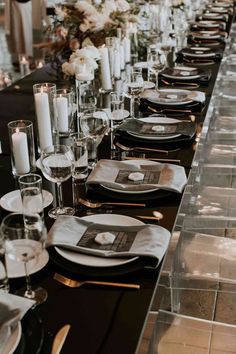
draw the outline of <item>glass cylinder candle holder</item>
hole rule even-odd
[[[67,89],[58,89],[60,90],[56,90],[56,92],[53,96],[54,114],[54,127],[57,137],[60,138],[60,136],[69,136],[73,131],[73,106],[74,94],[73,90]]]
[[[20,72],[21,77],[23,77],[30,74],[30,63],[27,55],[25,54],[19,54],[19,58]]]
[[[12,122],[8,123],[9,140],[10,142],[11,154],[12,172],[14,176],[18,176],[32,172],[34,172],[36,167],[34,143],[33,124],[31,121],[23,120],[12,121]]]
[[[53,145],[54,136],[53,131],[53,124],[54,118],[53,120],[54,111],[53,102],[53,98],[56,93],[56,84],[52,83],[39,83],[33,85],[33,89],[35,104],[35,108],[37,120],[38,144],[39,152],[43,150],[47,147]]]

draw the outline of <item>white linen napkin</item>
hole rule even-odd
[[[142,191],[149,190],[153,188],[158,188],[181,193],[187,182],[187,179],[184,168],[180,166],[172,164],[166,164],[156,163],[146,165],[142,165],[143,161],[141,160],[135,160],[135,164],[119,161],[102,159],[97,164],[89,176],[87,182],[88,184],[102,184],[108,187],[119,190],[136,191]],[[116,182],[122,180],[118,178],[123,171],[127,171],[127,175],[132,172],[140,172],[145,175],[145,180],[138,183],[132,183],[132,181],[127,178],[123,178],[123,183]],[[155,172],[158,179],[153,180],[152,177]],[[149,173],[150,178],[146,178],[147,173]]]
[[[11,334],[12,329],[14,329],[17,322],[23,318],[26,313],[35,303],[35,301],[27,299],[26,298],[7,293],[1,290],[0,291],[0,347],[0,354],[4,352],[4,348],[7,342],[7,341]],[[12,321],[8,326],[8,320],[12,317]],[[17,309],[18,311],[13,311]],[[14,313],[15,312],[15,316]]]
[[[146,90],[139,96],[141,97],[151,101],[151,102],[159,104],[160,100],[159,96],[162,92],[166,94],[172,95],[177,94],[175,95],[187,94],[186,100],[187,99],[200,103],[204,103],[206,98],[205,93],[200,91],[195,91],[176,89],[162,89],[164,90],[159,90],[159,92],[155,90]],[[168,104],[168,100],[164,103],[167,104]]]
[[[103,225],[83,220],[78,217],[70,216],[60,216],[55,222],[48,234],[48,244],[65,248],[78,252],[103,257],[116,257],[114,258],[141,256],[149,258],[152,262],[154,260],[155,268],[163,257],[167,249],[171,235],[169,231],[160,226],[146,224],[135,226]],[[115,236],[115,240],[110,245],[101,245],[95,242],[95,237],[100,233],[104,233],[108,232]]]

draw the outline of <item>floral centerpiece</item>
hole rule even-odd
[[[40,47],[47,47],[51,50],[49,52],[53,57],[60,56],[62,60],[68,60],[72,52],[85,46],[93,46],[98,47],[105,43],[105,37],[117,34],[116,33],[116,29],[125,25],[131,12],[131,5],[125,0],[81,0],[72,5],[64,4],[55,6],[55,14],[50,25],[47,30],[51,37],[51,40],[47,43],[43,43]]]
[[[65,74],[69,76],[79,75],[82,77],[81,78],[86,76],[86,80],[92,80],[94,77],[94,72],[98,67],[97,60],[101,59],[100,58],[100,54],[98,49],[94,46],[88,46],[81,49],[77,49],[74,53],[72,53],[68,61],[64,62],[62,65],[62,70]]]

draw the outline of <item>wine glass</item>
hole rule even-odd
[[[152,81],[153,80],[155,81],[156,89],[158,89],[158,73],[166,67],[166,56],[163,51],[155,47],[150,49],[148,55],[147,54],[148,73],[148,81]]]
[[[67,180],[71,177],[74,166],[74,156],[72,151],[69,146],[63,145],[53,145],[46,148],[42,151],[40,159],[41,161],[41,169],[43,174],[46,179],[57,184],[57,193],[59,206],[52,209],[47,214],[52,218],[56,219],[59,215],[74,215],[75,211],[74,208],[68,207],[63,207],[63,199],[62,192],[61,183]]]
[[[85,137],[89,138],[88,148],[89,152],[88,161],[89,166],[92,170],[97,162],[97,148],[103,137],[109,130],[109,118],[106,112],[101,110],[97,110],[92,108],[91,109],[85,110],[82,114],[80,118],[80,124],[81,130]]]
[[[135,103],[135,98],[138,97],[143,90],[144,88],[144,82],[140,68],[131,68],[131,70],[129,74],[125,83],[125,92],[126,96],[130,98],[130,117],[134,119],[135,111],[134,113],[135,107],[134,108]]]
[[[28,261],[38,257],[44,248],[46,239],[46,229],[44,223],[39,215],[34,214],[34,225],[32,222],[29,228],[25,225],[24,215],[19,213],[13,213],[6,216],[2,221],[0,231],[5,244],[5,251],[9,258],[15,261],[22,262],[24,263],[25,274],[26,278],[26,288],[17,292],[20,295],[36,301],[36,305],[44,302],[47,298],[47,291],[40,287],[36,288],[32,288],[28,268]]]

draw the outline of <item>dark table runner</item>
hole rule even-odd
[[[141,286],[139,291],[126,290],[87,286],[76,289],[67,288],[53,280],[53,274],[57,271],[69,277],[76,278],[77,274],[63,266],[63,260],[55,261],[53,256],[46,267],[32,276],[32,283],[45,287],[48,292],[48,300],[33,311],[41,318],[44,331],[44,343],[42,351],[43,354],[49,353],[53,337],[60,327],[68,323],[72,326],[61,353],[111,354],[131,354],[135,353],[156,285],[159,278],[161,266],[156,270],[137,270],[131,273],[114,276],[103,277],[108,280],[137,283]],[[36,137],[36,121],[32,88],[33,83],[44,82],[54,82],[60,87],[73,84],[57,78],[43,68],[34,72],[0,93],[0,139],[2,143],[3,153],[0,157],[0,173],[1,177],[0,192],[0,197],[10,191],[17,188],[17,181],[12,178],[9,154],[7,123],[17,119],[28,119],[33,121]],[[150,216],[155,209],[159,211],[165,216],[159,224],[171,231],[173,227],[182,195],[172,194],[163,198],[159,198],[146,201],[146,208],[110,208],[94,210],[94,213],[115,213],[129,216],[144,215]],[[202,89],[206,94],[206,103],[203,111],[195,113],[199,132],[205,116],[218,70],[219,62],[211,66],[212,75],[208,85]],[[168,157],[180,158],[183,165],[190,168],[195,149],[195,140],[176,152],[171,153]],[[106,136],[99,148],[99,157],[109,158],[109,140]],[[72,204],[71,185],[71,181],[62,184],[66,204]],[[106,197],[95,190],[89,190],[88,195],[93,200],[111,200],[109,193]],[[10,279],[11,292],[25,284],[25,279]],[[76,210],[78,215],[86,215],[86,208],[81,207]],[[49,228],[53,221],[46,217],[46,223]],[[160,154],[149,154],[145,156],[164,157]],[[44,180],[44,185],[46,189],[51,183]],[[1,210],[1,218],[6,215],[7,211]]]

